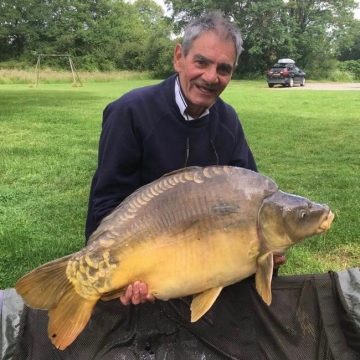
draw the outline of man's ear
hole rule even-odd
[[[181,61],[183,56],[182,45],[178,43],[179,44],[176,44],[174,51],[174,58],[173,63],[175,71],[178,72],[181,70]]]

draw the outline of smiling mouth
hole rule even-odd
[[[203,86],[196,84],[195,83],[196,88],[202,92],[205,93],[212,93],[216,92],[216,89]]]

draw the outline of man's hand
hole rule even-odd
[[[142,303],[149,302],[153,302],[155,301],[155,297],[148,293],[147,283],[146,285],[145,283],[138,281],[134,282],[136,283],[131,284],[128,286],[124,295],[120,297],[120,300],[123,305],[130,305],[131,303],[135,305]]]
[[[283,255],[274,255],[273,259],[274,261],[274,269],[278,269],[280,266],[286,263],[286,257]]]

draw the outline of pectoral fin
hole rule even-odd
[[[211,307],[219,295],[223,287],[217,287],[205,291],[199,294],[195,295],[192,301],[190,309],[191,309],[191,322],[195,322],[203,316]]]
[[[273,272],[273,252],[268,252],[258,257],[257,262],[258,266],[255,277],[256,288],[259,294],[267,305],[270,305],[272,300],[271,285],[272,278]]]

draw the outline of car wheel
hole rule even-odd
[[[304,76],[300,85],[301,86],[305,86],[306,80]]]
[[[288,85],[289,87],[293,87],[294,83],[294,79],[292,78],[290,78],[289,81]]]
[[[275,85],[273,84],[268,83],[268,87],[271,88]]]

